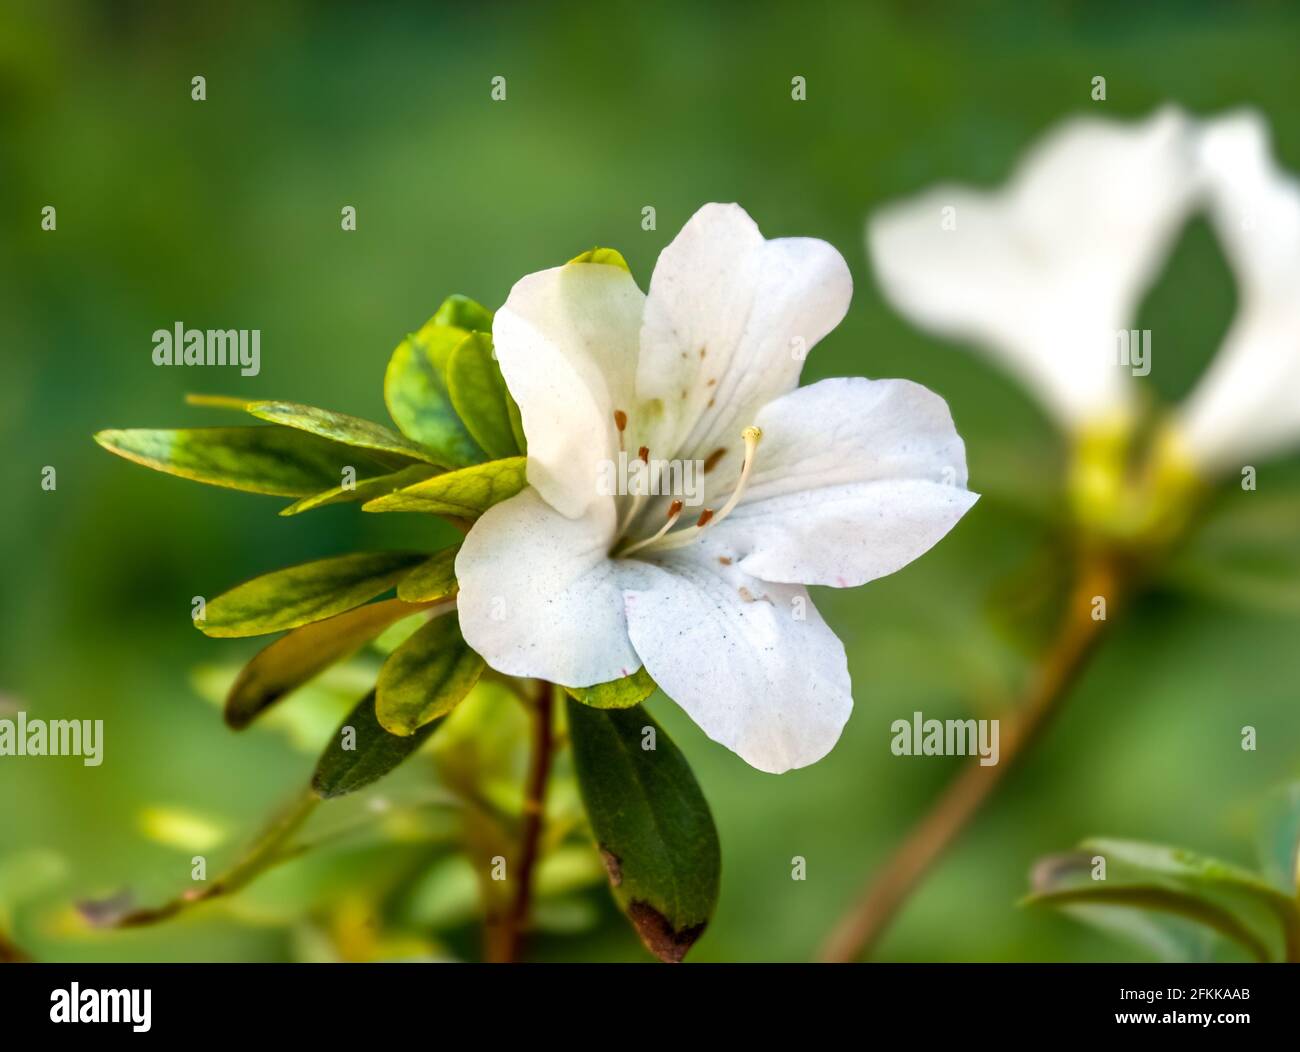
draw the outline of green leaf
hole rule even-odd
[[[426,558],[424,553],[395,551],[372,553],[358,553],[318,560],[259,576],[220,595],[206,605],[206,619],[195,623],[205,634],[215,637],[243,637],[281,631],[324,619],[352,609],[394,587],[414,565]]]
[[[493,313],[472,299],[460,294],[453,294],[445,299],[436,312],[432,321],[438,325],[456,328],[468,332],[479,332],[490,333],[492,329]]]
[[[249,399],[233,396],[215,395],[196,393],[187,393],[184,400],[186,404],[198,407],[224,409],[246,412],[250,403]]]
[[[319,758],[312,780],[312,788],[320,797],[328,799],[360,790],[381,779],[414,754],[440,724],[440,720],[428,723],[411,735],[399,736],[391,734],[380,725],[375,715],[375,694],[372,690],[344,720]]]
[[[1162,569],[1162,583],[1171,588],[1200,598],[1250,611],[1292,616],[1300,611],[1300,538],[1293,526],[1300,514],[1300,495],[1293,488],[1274,486],[1244,495],[1238,488],[1224,488],[1206,510],[1199,526]]]
[[[642,707],[602,711],[570,699],[566,708],[579,786],[594,835],[610,879],[613,894],[649,950],[663,961],[679,962],[702,933],[712,913],[719,890],[720,850],[710,810],[682,753]],[[654,749],[642,748],[650,729],[654,735]]]
[[[351,447],[365,449],[390,458],[398,458],[398,467],[410,459],[437,464],[437,460],[421,446],[379,424],[352,416],[297,403],[281,401],[255,401],[248,404],[247,411],[259,419],[309,433]]]
[[[457,544],[436,553],[415,569],[399,583],[397,591],[398,598],[411,602],[429,602],[449,598],[457,592],[457,580],[455,572],[455,559],[461,546]]]
[[[599,709],[623,709],[638,705],[649,697],[656,690],[656,684],[643,666],[634,673],[626,677],[587,687],[564,687],[568,694],[585,705]]]
[[[521,451],[516,443],[510,408],[512,400],[499,367],[493,355],[491,335],[474,333],[467,336],[455,349],[448,360],[446,377],[451,400],[457,413],[478,444],[494,459],[518,455]]]
[[[1292,892],[1300,899],[1300,781],[1281,788],[1266,801],[1259,829],[1259,849],[1265,872],[1278,886]]]
[[[346,658],[398,620],[418,613],[419,608],[397,599],[360,606],[353,610],[292,630],[263,649],[241,670],[225,698],[224,715],[226,723],[234,729],[243,729],[268,708],[306,683],[332,665]]]
[[[617,266],[630,273],[630,268],[621,253],[614,249],[595,247],[570,260],[569,264],[576,264],[591,263]]]
[[[390,415],[403,433],[431,451],[438,461],[448,467],[462,467],[482,462],[487,458],[455,411],[448,389],[446,375],[448,358],[473,330],[465,326],[490,325],[490,315],[482,308],[463,297],[450,297],[419,331],[406,337],[393,353],[385,375],[385,399]]]
[[[1273,957],[1267,945],[1255,933],[1228,910],[1205,899],[1177,888],[1158,884],[1118,884],[1108,881],[1100,881],[1091,887],[1076,887],[1030,895],[1024,904],[1060,907],[1079,905],[1121,906],[1174,914],[1194,921],[1243,946],[1257,961],[1268,961]]]
[[[340,484],[344,468],[352,466],[360,477],[382,473],[385,468],[369,455],[311,434],[279,426],[249,426],[166,430],[134,429],[100,431],[93,437],[103,448],[134,462],[176,476],[228,488],[285,497],[303,497]]]
[[[507,399],[507,409],[510,425],[517,449],[522,453],[527,453],[527,439],[523,428],[521,412],[513,397]]]
[[[391,654],[381,669],[376,688],[376,715],[381,725],[391,733],[405,736],[452,710],[476,683],[484,667],[484,660],[463,641],[457,618],[453,614],[435,617],[417,631]]]
[[[367,501],[390,493],[440,473],[440,469],[431,464],[413,464],[398,471],[357,481],[350,488],[339,485],[296,501],[279,512],[280,516],[291,516],[323,506],[346,502]]]
[[[518,493],[526,484],[526,457],[518,456],[493,461],[449,472],[368,502],[362,508],[369,512],[421,512],[470,519],[476,518],[490,507]]]
[[[1156,874],[1194,884],[1227,891],[1238,891],[1254,896],[1273,908],[1279,905],[1291,906],[1293,901],[1255,873],[1228,862],[1196,854],[1184,849],[1144,842],[1105,838],[1091,838],[1080,843],[1081,850],[1105,857],[1109,863],[1116,862],[1132,867],[1142,873]]]
[[[1288,960],[1300,956],[1300,904],[1291,896],[1280,891],[1259,875],[1233,864],[1193,853],[1184,849],[1133,841],[1110,839],[1090,839],[1081,844],[1081,849],[1104,856],[1108,861],[1131,867],[1143,876],[1148,874],[1175,880],[1192,892],[1216,892],[1231,896],[1231,906],[1237,914],[1261,907],[1279,926],[1285,943]]]

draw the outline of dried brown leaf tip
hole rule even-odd
[[[622,884],[622,868],[620,858],[612,852],[601,846],[599,852],[608,874],[611,885],[616,888]]]
[[[627,914],[647,949],[660,960],[667,963],[680,963],[707,926],[703,923],[676,932],[662,914],[644,901],[632,901],[627,908]]]

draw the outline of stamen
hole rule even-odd
[[[613,412],[613,416],[618,434],[620,451],[625,450],[625,440],[624,433],[626,429],[628,419],[626,413],[616,408]]]
[[[620,536],[627,531],[641,511],[649,491],[653,489],[653,479],[648,477],[643,489],[633,495],[617,525],[617,531]],[[638,458],[649,470],[650,466],[649,458],[650,454],[648,446],[641,446],[638,451]],[[620,444],[623,437],[620,433]]]
[[[692,543],[708,526],[715,526],[726,518],[738,504],[747,486],[756,456],[757,447],[762,437],[762,429],[752,425],[745,428],[741,436],[745,443],[745,457],[737,484],[728,500],[716,514],[710,509],[706,509],[700,516],[695,525],[667,536],[662,536],[666,531],[661,530],[654,539],[658,550],[674,549]]]
[[[620,556],[626,556],[651,544],[663,537],[676,523],[680,517],[684,506],[683,501],[676,498],[670,505],[666,520],[662,527],[652,536],[630,545],[621,552]]]

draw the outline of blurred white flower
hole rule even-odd
[[[1238,282],[1238,310],[1219,352],[1181,412],[1178,420],[1192,459],[1213,469],[1238,467],[1252,458],[1279,452],[1300,440],[1300,182],[1277,167],[1272,158],[1266,122],[1254,113],[1243,113],[1209,122],[1199,137],[1199,166],[1204,175],[1208,213]]]
[[[1239,311],[1221,351],[1174,423],[1178,444],[1200,474],[1209,475],[1300,440],[1300,187],[1273,165],[1263,121],[1249,112],[1203,121],[1166,107],[1142,122],[1124,123],[1092,118],[1070,119],[1030,150],[1005,189],[991,193],[944,186],[878,212],[868,223],[867,247],[886,297],[915,323],[944,336],[972,341],[999,359],[1036,394],[1065,429],[1077,436],[1129,427],[1135,411],[1134,383],[1118,344],[1188,217],[1206,209],[1239,284]]]
[[[778,772],[812,763],[832,748],[852,708],[844,648],[813,607],[805,585],[855,586],[897,570],[934,545],[977,499],[966,488],[965,452],[944,401],[918,385],[899,380],[831,379],[797,389],[804,353],[839,323],[848,308],[852,281],[842,257],[824,241],[798,238],[766,241],[748,215],[735,204],[702,207],[660,256],[646,296],[622,266],[580,262],[531,275],[516,284],[494,323],[495,352],[528,436],[528,489],[489,510],[472,528],[457,558],[460,622],[465,638],[493,668],[508,674],[585,687],[627,676],[641,667],[713,738],[762,770]],[[675,495],[607,495],[597,480],[621,451],[648,462],[674,460],[704,465],[703,512],[687,511]]]

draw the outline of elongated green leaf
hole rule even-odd
[[[440,473],[440,468],[430,464],[413,464],[398,471],[358,481],[350,487],[339,485],[296,501],[279,512],[280,516],[291,516],[320,507],[337,503],[367,501],[396,491]]]
[[[1081,849],[1131,867],[1141,872],[1170,877],[1192,884],[1230,891],[1239,891],[1256,897],[1272,908],[1280,904],[1292,905],[1292,900],[1255,873],[1232,863],[1200,855],[1184,849],[1137,841],[1106,838],[1092,838],[1081,843]]]
[[[433,318],[417,332],[407,336],[394,351],[385,374],[385,400],[393,420],[405,435],[429,449],[439,462],[449,467],[462,467],[482,462],[487,458],[455,411],[448,389],[446,375],[448,359],[459,344],[479,326],[491,326],[491,315],[466,297],[454,296],[445,301]]]
[[[585,705],[600,709],[617,709],[630,708],[646,700],[656,690],[656,685],[644,666],[631,675],[615,680],[587,687],[564,687],[568,694]]]
[[[630,268],[621,253],[613,249],[596,247],[568,261],[572,264],[592,263],[610,265],[619,267],[630,273]]]
[[[380,672],[376,688],[376,715],[381,725],[391,733],[405,736],[452,710],[476,683],[485,663],[463,640],[456,616],[452,613],[434,618],[410,637],[390,655]]]
[[[649,950],[663,961],[679,962],[706,927],[717,898],[720,870],[720,851],[709,807],[682,753],[642,707],[602,711],[570,699],[566,708],[580,790],[594,835],[608,871],[613,894]]]
[[[1061,907],[1081,905],[1123,906],[1174,914],[1200,923],[1242,946],[1258,961],[1269,961],[1273,956],[1266,943],[1230,911],[1203,898],[1171,886],[1138,883],[1120,884],[1108,881],[1098,881],[1091,887],[1076,887],[1032,895],[1024,900],[1025,904]]]
[[[521,451],[516,443],[509,406],[512,401],[499,367],[493,356],[491,335],[472,332],[454,349],[447,363],[447,380],[449,393],[455,410],[478,444],[494,459],[518,455]]]
[[[320,797],[328,799],[360,790],[384,777],[415,753],[440,724],[441,719],[428,723],[411,735],[399,736],[391,734],[380,725],[375,715],[375,694],[372,690],[343,721],[319,759],[312,780],[312,788]]]
[[[186,404],[198,407],[224,409],[246,412],[251,403],[249,399],[234,396],[230,396],[195,393],[189,393],[184,396]]]
[[[455,545],[436,553],[425,562],[415,568],[398,584],[397,597],[408,602],[425,602],[441,600],[453,596],[458,589],[454,561],[461,545]]]
[[[303,685],[333,664],[344,659],[398,620],[416,614],[420,608],[396,599],[361,606],[348,612],[294,629],[261,650],[241,671],[226,696],[224,710],[225,722],[234,729],[243,729],[265,710]]]
[[[418,444],[377,423],[348,415],[297,403],[280,401],[255,401],[248,404],[247,411],[259,419],[316,435],[347,446],[369,450],[388,459],[396,458],[395,467],[411,460],[438,463],[429,451]]]
[[[516,447],[520,453],[527,453],[527,439],[523,428],[521,412],[513,397],[507,399],[507,409],[511,430],[514,437]]]
[[[369,512],[422,512],[468,519],[476,518],[490,507],[516,494],[525,486],[526,457],[518,456],[489,462],[449,472],[368,502],[362,508]]]
[[[98,431],[94,438],[103,448],[143,466],[191,480],[244,491],[287,497],[305,497],[340,484],[345,467],[352,467],[359,477],[369,477],[385,470],[370,454],[303,432],[276,426],[248,426],[164,430],[136,429]]]
[[[415,565],[427,557],[422,553],[394,551],[373,553],[357,553],[305,563],[254,578],[211,600],[206,606],[206,619],[195,623],[207,635],[217,637],[245,637],[291,629],[350,610],[392,588]]]

